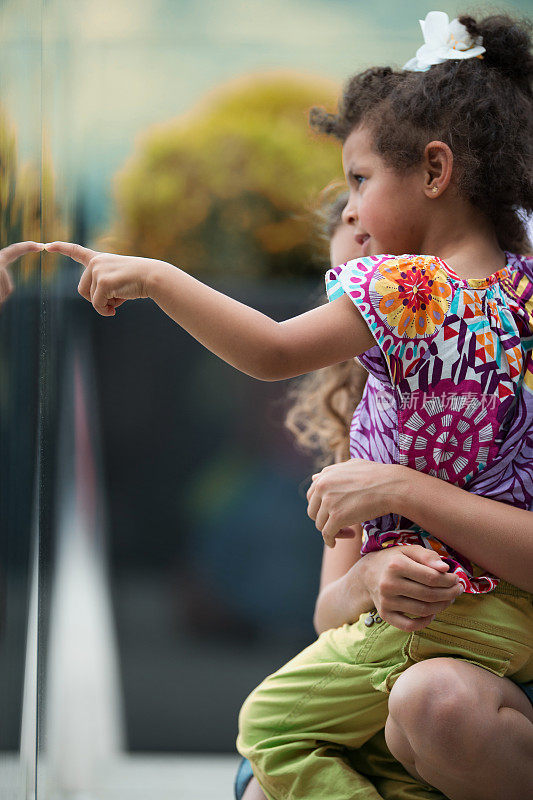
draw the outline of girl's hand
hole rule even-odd
[[[163,262],[152,259],[103,253],[75,244],[63,242],[53,242],[45,245],[47,251],[60,253],[82,264],[85,268],[78,286],[79,293],[94,306],[95,310],[103,316],[114,316],[116,308],[127,300],[148,297],[147,288],[147,280],[151,272],[160,267]]]
[[[433,551],[418,545],[400,545],[365,554],[356,564],[361,580],[381,618],[395,627],[405,631],[416,631],[428,626],[435,616],[454,602],[455,598],[461,594],[463,588],[456,575],[447,573],[448,565]],[[405,614],[415,615],[418,619],[411,619]]]
[[[350,535],[348,527],[392,512],[393,499],[400,479],[404,477],[404,469],[401,465],[380,463],[361,459],[351,459],[347,461],[327,466],[319,473],[312,476],[312,483],[307,493],[308,505],[308,514],[316,523],[317,529],[321,531],[325,542],[329,547],[335,547],[335,537],[344,538]]]

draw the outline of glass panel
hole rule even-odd
[[[0,720],[0,795],[18,800],[35,795],[37,644],[37,610],[40,442],[39,438],[40,304],[40,255],[36,252],[14,259],[13,243],[40,239],[41,165],[41,2],[20,2],[3,3],[0,9],[0,312]]]
[[[106,568],[106,522],[99,448],[98,412],[95,404],[93,350],[88,334],[88,305],[77,292],[80,270],[72,260],[50,253],[43,254],[41,391],[42,411],[41,446],[44,456],[41,479],[41,548],[40,577],[38,797],[43,800],[91,795],[96,778],[105,772],[105,763],[122,751],[121,713],[109,585]],[[75,105],[84,79],[78,58],[79,20],[91,12],[91,4],[52,2],[44,6],[42,75],[43,91],[43,224],[42,241],[63,240],[80,242],[85,240],[83,202],[85,195],[78,184],[82,159],[83,118],[80,122]]]

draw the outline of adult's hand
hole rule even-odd
[[[462,592],[463,588],[456,575],[447,573],[448,565],[433,551],[417,544],[394,546],[365,554],[354,566],[380,617],[395,627],[405,631],[415,631],[424,628],[433,620],[434,616],[448,607]],[[407,614],[418,617],[410,620]]]
[[[348,536],[350,526],[393,512],[393,506],[400,482],[405,480],[405,466],[394,464],[388,464],[355,458],[328,466],[312,477],[312,483],[307,493],[308,505],[308,514],[316,523],[317,529],[321,531],[325,543],[330,547],[335,547],[335,538]]]

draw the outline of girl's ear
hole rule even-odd
[[[426,145],[424,152],[424,193],[430,198],[440,197],[448,187],[452,178],[453,164],[453,154],[448,145],[441,141],[432,141]]]

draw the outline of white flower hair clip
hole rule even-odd
[[[448,16],[445,12],[431,11],[426,16],[425,20],[419,20],[424,38],[424,44],[417,50],[415,58],[410,59],[402,69],[410,71],[427,71],[434,64],[442,63],[447,60],[458,60],[479,57],[486,51],[482,44],[482,36],[472,37],[465,26],[456,18],[450,22]]]

